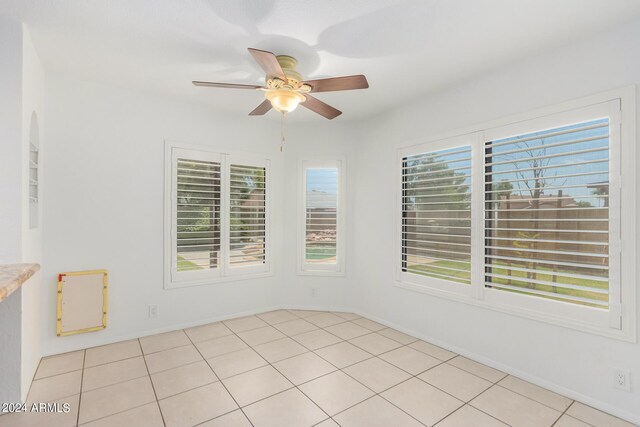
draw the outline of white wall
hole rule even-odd
[[[0,95],[0,160],[0,264],[21,262],[21,190],[22,186],[21,177],[22,166],[21,157],[21,87],[22,77],[22,36],[21,25],[17,22],[0,18]],[[0,376],[2,384],[0,388],[0,402],[12,402],[21,398],[21,379],[20,375],[21,355],[21,323],[22,291],[18,290],[0,304]]]
[[[21,211],[22,183],[21,179],[22,163],[17,160],[21,158],[21,131],[22,115],[21,102],[22,80],[22,32],[21,23],[0,17],[0,171],[0,263],[11,263],[20,262],[21,256]]]
[[[355,192],[354,179],[355,168],[351,167],[355,152],[355,133],[349,123],[343,123],[338,120],[330,121],[319,117],[308,123],[295,123],[285,129],[286,141],[284,152],[286,163],[284,190],[284,220],[285,226],[283,261],[284,279],[280,287],[281,296],[280,300],[284,307],[339,310],[351,308],[355,285],[355,276],[352,264],[353,257],[352,248],[352,229],[349,225],[355,220],[350,202]],[[300,160],[314,158],[345,158],[344,170],[346,178],[346,204],[345,209],[346,219],[345,236],[346,255],[345,276],[297,275],[297,241],[300,237],[298,226],[301,187]],[[316,289],[316,297],[312,296],[312,289]]]
[[[353,308],[384,321],[624,417],[639,422],[640,387],[634,386],[632,394],[612,389],[612,365],[630,369],[635,379],[640,378],[640,347],[393,287],[393,231],[395,150],[409,140],[428,137],[459,128],[638,82],[640,74],[640,25],[636,24],[505,68],[362,122],[288,123],[285,153],[278,153],[279,124],[271,120],[222,114],[209,108],[50,74],[46,75],[44,201],[43,234],[44,250],[42,326],[42,352],[52,354],[285,305],[290,307]],[[163,141],[167,138],[224,149],[266,152],[273,156],[273,198],[274,277],[171,290],[163,290]],[[298,159],[318,155],[347,157],[347,273],[345,277],[309,277],[296,275]],[[61,338],[55,336],[55,281],[59,272],[106,267],[111,272],[109,326],[101,332]],[[149,319],[146,311],[151,303],[160,305],[160,318]],[[311,298],[311,287],[318,288],[318,297]]]
[[[29,175],[29,160],[30,140],[32,136],[32,121],[35,114],[37,125],[38,141],[40,149],[40,161],[44,158],[43,154],[46,150],[42,135],[44,104],[44,72],[27,29],[23,24],[22,85],[22,224],[22,262],[42,264],[42,230],[41,221],[37,228],[30,228]],[[40,330],[43,283],[41,273],[37,272],[22,288],[22,367],[21,371],[22,397],[25,398],[40,360],[41,353],[40,342],[41,344]],[[39,171],[42,172],[45,163],[39,161]],[[42,217],[42,202],[40,201],[37,207]],[[41,186],[39,193],[43,194]]]
[[[43,72],[27,31],[18,21],[0,19],[0,118],[0,264],[25,262],[41,263],[41,230],[29,230],[29,140],[31,116],[34,111],[41,112],[43,105]],[[17,401],[24,399],[40,359],[39,315],[40,311],[40,278],[38,273],[0,305],[0,368],[3,387],[0,391],[0,401]]]
[[[640,346],[538,322],[395,287],[394,283],[393,238],[395,196],[394,181],[396,149],[419,138],[426,143],[431,137],[484,122],[627,85],[640,83],[640,21],[617,30],[502,69],[404,106],[359,124],[358,152],[356,169],[355,216],[359,219],[353,223],[356,251],[355,268],[358,281],[358,298],[354,301],[360,311],[445,346],[564,393],[638,423],[640,419]],[[632,370],[632,393],[612,389],[613,366]]]
[[[279,304],[278,295],[282,281],[281,257],[283,244],[283,159],[278,146],[279,125],[272,121],[251,117],[223,115],[209,108],[48,74],[46,81],[46,157],[43,230],[44,254],[43,280],[45,285],[42,321],[44,355],[52,354],[172,329],[271,308]],[[273,258],[275,274],[271,277],[168,290],[163,289],[164,140],[180,141],[207,146],[227,152],[262,152],[272,156],[272,214]],[[103,331],[60,338],[55,336],[56,278],[59,272],[106,268],[110,273],[108,327]],[[159,317],[151,320],[148,316],[148,304],[159,304]]]

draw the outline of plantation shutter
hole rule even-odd
[[[228,264],[231,269],[240,267],[263,266],[266,262],[267,229],[266,224],[266,168],[262,166],[255,166],[230,162],[229,170],[229,245]]]
[[[471,281],[471,185],[472,149],[470,145],[454,147],[402,157],[402,259],[401,268],[403,272],[441,280],[469,285]]]
[[[220,266],[221,235],[220,229],[221,189],[221,165],[219,161],[212,161],[204,159],[178,156],[175,160],[175,213],[174,217],[175,243],[175,269],[178,273],[185,272],[198,272],[216,269]]]
[[[338,202],[339,170],[335,167],[328,167],[322,168],[310,167],[305,169],[305,222],[304,243],[305,247],[304,256],[304,262],[316,265],[323,264],[337,264]]]
[[[610,138],[609,119],[605,118],[485,142],[485,287],[594,307],[605,308],[609,307],[609,186]]]

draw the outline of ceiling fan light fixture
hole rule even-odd
[[[292,90],[284,89],[275,89],[267,92],[266,97],[270,102],[273,108],[277,111],[283,113],[288,113],[295,110],[299,103],[306,101],[306,97]]]

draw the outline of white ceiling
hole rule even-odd
[[[366,75],[371,85],[370,90],[316,95],[345,113],[337,120],[357,119],[381,112],[394,105],[452,85],[471,76],[494,69],[529,55],[555,48],[630,20],[640,18],[640,0],[178,0],[0,0],[0,12],[27,24],[45,69],[71,76],[208,104],[238,114],[246,114],[262,101],[261,94],[253,91],[201,88],[191,86],[191,80],[206,80],[219,82],[262,83],[263,74],[245,49],[253,47],[299,58],[299,70],[309,79],[362,73]],[[297,120],[326,120],[303,109],[295,114]]]

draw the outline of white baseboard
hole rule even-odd
[[[615,416],[638,425],[640,425],[640,417],[636,414],[631,413],[620,408],[585,395],[571,389],[530,374],[526,372],[495,361],[489,358],[425,335],[370,314],[356,309],[354,313],[370,319],[389,327],[446,349],[468,358],[504,372],[577,401]]]
[[[101,346],[123,341],[140,338],[161,333],[170,332],[176,330],[188,328],[226,320],[234,318],[249,316],[275,310],[281,309],[281,306],[272,306],[249,310],[229,315],[217,316],[189,322],[185,322],[142,331],[143,332],[120,334],[115,336],[111,336],[89,347],[80,345],[71,346],[62,353],[54,353],[48,352],[43,354],[43,357],[71,352],[88,348]]]
[[[345,312],[354,312],[353,309],[344,307],[332,306],[328,307],[324,306],[320,307],[321,306],[298,305],[292,304],[286,304],[282,306],[281,305],[281,309],[294,310],[299,310],[322,311]]]

